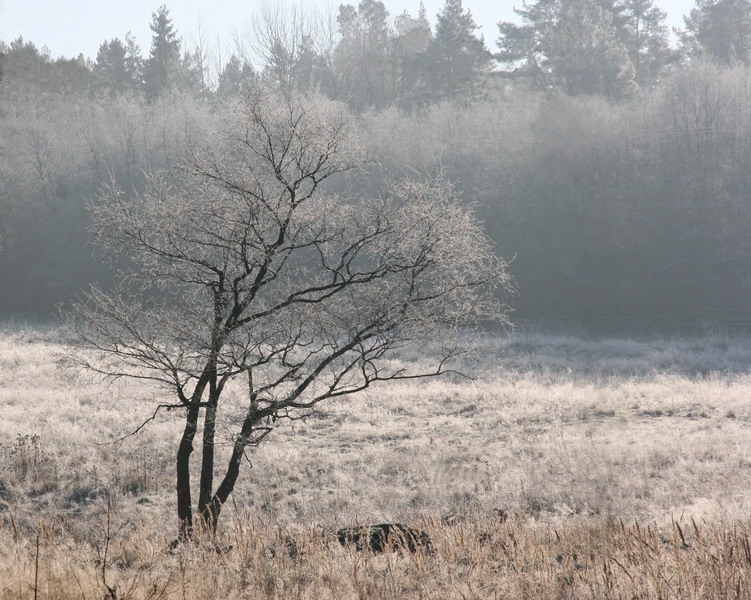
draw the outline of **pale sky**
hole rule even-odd
[[[0,40],[8,43],[20,36],[40,47],[47,45],[53,58],[64,56],[69,59],[81,53],[95,59],[100,43],[118,37],[123,41],[128,30],[133,33],[143,52],[147,54],[150,46],[151,36],[149,25],[152,13],[162,4],[166,4],[173,19],[173,23],[186,44],[190,47],[200,28],[213,46],[218,41],[225,50],[231,50],[233,33],[242,30],[261,1],[268,4],[269,0],[126,0],[0,0]],[[521,0],[463,0],[464,7],[470,9],[485,38],[486,44],[491,51],[496,51],[497,21],[518,21],[512,7],[521,5]],[[657,0],[656,4],[668,13],[668,24],[672,27],[683,27],[683,17],[694,5],[694,0]],[[392,17],[401,14],[405,9],[416,17],[420,0],[383,0]],[[424,0],[430,22],[434,24],[436,15],[446,0]],[[343,1],[309,0],[304,4],[311,6],[337,6]],[[357,5],[358,0],[345,0],[351,4]]]

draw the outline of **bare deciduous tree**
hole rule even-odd
[[[106,375],[134,377],[164,385],[174,394],[175,403],[163,406],[185,410],[184,428],[177,452],[177,504],[181,540],[190,537],[196,521],[215,529],[220,511],[235,487],[245,449],[264,440],[277,419],[306,415],[320,402],[364,390],[376,382],[439,375],[448,371],[459,350],[451,333],[484,318],[505,322],[505,313],[492,292],[509,284],[505,263],[494,255],[482,228],[457,198],[451,185],[440,178],[422,180],[406,179],[393,185],[382,197],[364,199],[322,194],[322,186],[333,176],[359,168],[364,158],[357,141],[356,127],[342,105],[323,100],[255,91],[242,100],[228,131],[202,150],[192,149],[184,166],[171,174],[152,176],[144,193],[126,194],[111,185],[92,207],[94,241],[111,255],[127,257],[129,267],[118,290],[91,289],[67,316],[83,343],[76,357]],[[219,480],[215,463],[216,425],[224,392],[232,387],[235,411],[239,388],[244,398],[229,460]],[[388,360],[394,350],[415,342],[444,339],[443,351],[428,368]],[[191,487],[191,457],[199,430],[202,436],[197,512],[194,517]]]
[[[255,66],[268,85],[284,88],[289,87],[304,90],[315,88],[320,84],[321,70],[330,69],[337,36],[335,23],[332,11],[325,9],[313,10],[300,4],[276,0],[272,2],[261,2],[243,31],[234,36],[237,53],[247,62]]]

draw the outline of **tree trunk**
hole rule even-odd
[[[214,470],[214,449],[217,407],[222,386],[217,386],[217,358],[222,345],[223,336],[221,330],[224,305],[221,292],[222,285],[214,289],[214,329],[212,333],[212,353],[204,373],[208,375],[209,394],[204,421],[202,447],[202,457],[199,487],[198,513],[203,520],[203,525],[213,532],[215,528],[215,522],[206,520],[207,513],[206,508],[211,499],[213,486]]]
[[[211,500],[205,507],[201,514],[203,521],[208,524],[215,530],[217,522],[223,506],[231,494],[233,490],[239,475],[240,465],[245,446],[244,444],[236,443],[224,477],[216,493]]]
[[[185,426],[176,457],[176,475],[177,505],[179,524],[179,541],[186,541],[192,536],[193,524],[192,504],[190,480],[190,457],[193,450],[193,440],[197,431],[199,412],[199,407],[196,402],[188,407]]]
[[[227,470],[224,477],[212,499],[203,509],[201,515],[204,522],[209,523],[215,529],[220,514],[223,506],[233,491],[239,475],[241,460],[249,439],[258,420],[255,410],[251,408],[243,423],[242,429],[240,435],[235,442],[232,454],[228,463]]]
[[[201,470],[198,509],[198,513],[204,518],[204,525],[214,532],[215,528],[215,521],[205,521],[205,516],[210,516],[206,509],[212,498],[213,479],[214,475],[215,437],[217,404],[217,400],[214,389],[212,389],[204,420]]]

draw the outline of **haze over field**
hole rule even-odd
[[[721,325],[736,329],[750,324],[751,278],[747,157],[749,153],[748,35],[732,25],[748,17],[747,3],[715,2],[694,10],[678,40],[670,34],[667,14],[651,0],[539,0],[513,15],[482,42],[468,6],[453,0],[431,15],[427,10],[402,16],[402,10],[371,0],[326,11],[305,12],[297,5],[269,5],[251,14],[238,43],[223,46],[183,36],[167,6],[142,18],[152,35],[151,42],[124,36],[102,38],[96,54],[86,59],[59,59],[40,50],[48,40],[3,39],[2,82],[1,235],[0,272],[8,285],[0,298],[0,314],[43,318],[93,280],[107,284],[113,274],[87,246],[87,203],[112,176],[126,189],[143,189],[145,172],[175,166],[189,147],[223,126],[231,104],[250,84],[292,89],[342,102],[357,116],[363,142],[374,162],[367,175],[336,182],[332,191],[368,195],[380,192],[390,178],[441,171],[483,221],[499,255],[511,260],[517,292],[512,301],[516,320],[553,323],[604,331],[652,328],[663,330]]]

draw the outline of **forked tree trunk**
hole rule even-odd
[[[198,513],[203,515],[205,509],[211,500],[213,487],[214,469],[215,443],[216,416],[217,410],[217,400],[214,390],[212,390],[204,419],[203,429],[202,456],[198,506]],[[209,522],[204,524],[211,527]]]
[[[221,329],[223,318],[224,303],[219,289],[214,289],[214,328],[212,332],[212,346],[211,355],[204,372],[208,377],[209,393],[203,427],[202,455],[199,488],[198,513],[203,517],[206,507],[211,500],[213,487],[214,471],[216,417],[219,399],[222,387],[217,385],[217,358],[223,344],[223,335]],[[204,521],[203,525],[213,530],[214,524]]]
[[[201,517],[204,523],[211,528],[212,532],[216,531],[216,526],[223,506],[233,491],[239,475],[241,459],[242,459],[244,447],[238,450],[237,443],[229,461],[226,473],[216,492],[209,503],[205,506],[201,513]]]
[[[187,409],[185,428],[178,449],[176,460],[176,477],[177,507],[179,523],[179,541],[185,541],[191,538],[193,530],[193,520],[190,475],[190,457],[193,451],[193,441],[197,431],[200,407],[195,402]]]
[[[214,532],[223,506],[233,491],[239,475],[241,462],[248,440],[259,420],[252,409],[245,418],[240,435],[235,442],[231,456],[228,462],[227,469],[221,482],[211,500],[201,511],[201,517],[204,523],[208,524]]]

